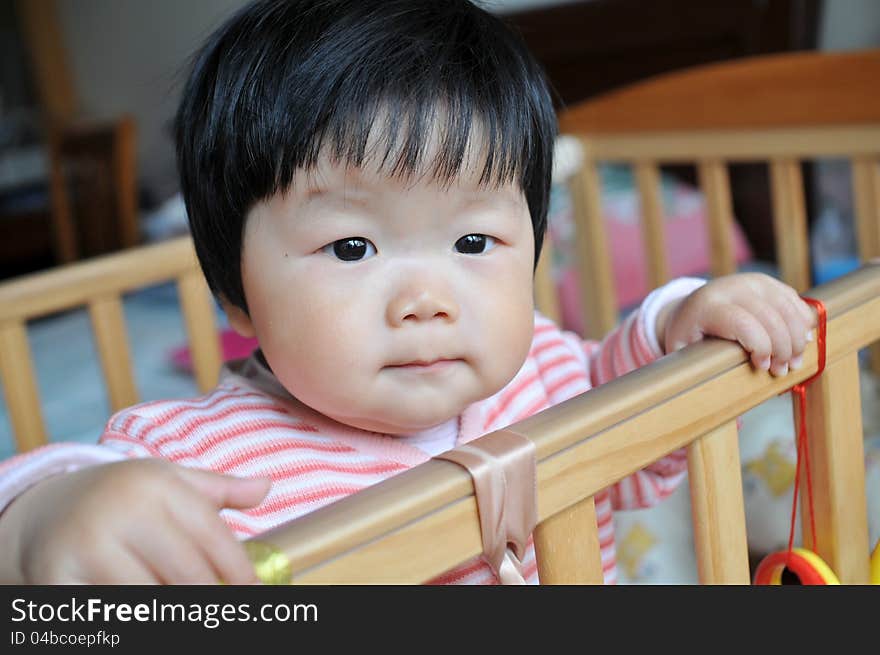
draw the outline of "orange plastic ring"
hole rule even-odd
[[[757,569],[754,578],[754,585],[780,585],[783,572],[787,568],[799,578],[802,585],[839,585],[840,583],[837,577],[828,565],[817,555],[811,551],[800,548],[794,548],[791,552],[783,551],[773,553],[762,560]]]
[[[876,585],[880,585],[880,541],[878,541],[871,558],[871,584]]]

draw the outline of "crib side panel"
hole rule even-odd
[[[23,452],[45,444],[47,440],[45,425],[43,421],[35,372],[28,342],[26,328],[23,321],[9,321],[0,326],[0,373],[12,428],[19,452]]]
[[[750,579],[746,535],[744,503],[736,421],[731,421],[713,430],[688,445],[688,468],[699,579],[702,584],[748,584]]]

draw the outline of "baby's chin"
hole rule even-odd
[[[385,434],[392,436],[404,436],[423,431],[440,425],[459,416],[464,409],[463,407],[457,410],[451,409],[444,411],[428,411],[421,413],[415,413],[379,415],[375,415],[368,417],[342,417],[338,416],[332,417],[336,421],[358,429]]]
[[[443,424],[452,419],[456,418],[459,414],[454,414],[444,417],[425,420],[396,421],[392,423],[380,421],[372,421],[364,422],[354,426],[362,429],[389,435],[394,437],[399,436],[405,436],[433,428]]]

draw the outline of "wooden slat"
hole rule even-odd
[[[218,380],[222,359],[216,326],[213,301],[201,272],[197,270],[180,277],[178,281],[178,289],[189,342],[191,355],[197,383],[200,390],[206,392],[215,386]]]
[[[800,164],[797,160],[788,158],[778,158],[770,162],[771,189],[777,258],[783,280],[801,294],[811,287],[807,222],[804,197],[804,188]]]
[[[76,233],[74,226],[70,196],[67,186],[68,182],[65,173],[60,149],[62,136],[58,130],[52,128],[48,129],[48,138],[49,182],[53,247],[58,263],[71,263],[77,259],[79,251]]]
[[[542,250],[534,278],[534,291],[536,308],[543,314],[558,324],[561,324],[561,313],[558,293],[553,275],[552,264],[554,255],[553,246],[548,231],[543,241]]]
[[[835,572],[843,584],[867,584],[869,580],[869,544],[868,539],[864,457],[857,353],[853,352],[827,366],[823,374],[807,388],[807,421],[817,539],[816,551]],[[802,473],[801,500],[801,524],[804,544],[811,545],[806,481]],[[800,424],[798,413],[794,411],[796,427]]]
[[[864,261],[880,256],[880,159],[876,156],[871,157],[854,157],[852,163],[853,188],[856,217],[857,237],[860,257]]]
[[[664,224],[664,215],[660,171],[655,162],[639,161],[634,166],[635,176],[639,193],[643,230],[643,237],[648,265],[650,289],[661,286],[667,282],[669,278],[666,256],[666,244]]]
[[[704,584],[749,584],[749,568],[742,482],[736,421],[732,421],[699,438],[688,446],[688,472],[692,506],[695,544],[700,582]]]
[[[860,259],[864,262],[880,256],[880,161],[875,157],[853,157],[852,171],[857,239]],[[872,345],[870,349],[870,367],[875,374],[880,375],[880,343]]]
[[[584,318],[585,338],[601,339],[616,325],[618,318],[617,296],[615,291],[601,201],[601,184],[595,160],[590,156],[590,144],[584,140],[584,162],[580,169],[569,181],[576,238],[577,262],[580,274],[580,284]]]
[[[10,421],[19,452],[23,452],[45,444],[47,440],[46,431],[42,416],[38,389],[27,337],[26,327],[22,322],[12,321],[0,325],[0,376],[2,376],[3,388]]]
[[[534,541],[540,582],[545,585],[568,584],[603,584],[604,580],[594,498],[588,497],[540,523],[534,531]]]
[[[137,248],[99,257],[83,262],[21,277],[0,285],[0,322],[35,318],[55,312],[87,304],[91,298],[108,294],[120,294],[130,290],[177,278],[183,273],[199,270],[191,238],[186,236],[174,240]]]
[[[700,185],[705,197],[708,221],[707,226],[710,238],[710,273],[714,277],[730,274],[737,271],[732,239],[733,215],[731,193],[727,167],[722,161],[713,159],[699,162],[698,169]]]
[[[138,393],[136,389],[132,367],[122,304],[120,297],[113,295],[105,295],[91,301],[88,306],[98,351],[107,388],[111,409],[115,412],[138,402]]]
[[[857,126],[761,130],[753,129],[742,129],[718,131],[682,131],[589,135],[594,158],[599,161],[635,162],[641,160],[652,160],[661,163],[691,163],[696,160],[709,159],[723,159],[728,162],[756,162],[785,157],[798,159],[869,155],[876,155],[880,141],[880,124],[867,124]]]
[[[137,171],[136,132],[135,123],[132,117],[126,116],[118,121],[115,127],[113,162],[115,182],[115,187],[118,191],[117,198],[117,209],[122,246],[126,248],[134,247],[140,240],[137,200]]]

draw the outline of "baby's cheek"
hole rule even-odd
[[[528,354],[531,345],[534,328],[534,317],[533,310],[528,298],[521,298],[515,304],[509,296],[507,302],[494,304],[487,313],[487,322],[485,326],[487,350],[486,364],[488,376],[493,380],[494,392],[506,385],[521,368]]]

